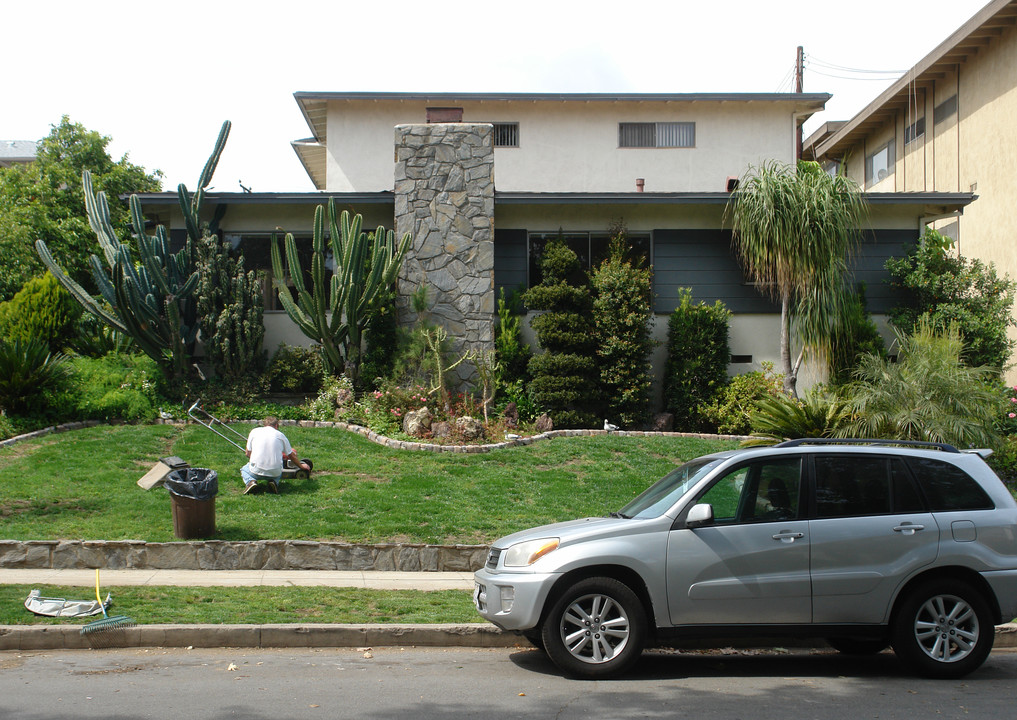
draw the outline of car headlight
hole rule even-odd
[[[518,543],[508,548],[505,554],[504,567],[523,567],[531,565],[542,557],[559,547],[559,538],[544,538],[535,540]]]

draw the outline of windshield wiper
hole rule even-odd
[[[631,519],[631,517],[620,512],[615,512],[613,511],[609,513],[609,517],[616,518],[627,519]]]

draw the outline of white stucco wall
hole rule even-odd
[[[519,122],[519,148],[495,148],[495,180],[498,191],[635,192],[637,178],[644,178],[647,192],[722,191],[728,176],[738,176],[767,158],[791,163],[794,154],[793,109],[789,102],[548,102],[488,101],[460,103],[464,122]],[[393,189],[393,129],[397,124],[425,122],[428,103],[420,101],[369,101],[331,100],[328,105],[327,189],[331,191],[380,191]],[[674,122],[695,121],[697,142],[694,148],[619,148],[619,122]]]

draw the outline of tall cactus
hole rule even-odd
[[[277,238],[273,237],[271,249],[274,281],[282,307],[306,336],[320,343],[331,372],[343,371],[354,383],[359,373],[362,335],[376,311],[376,302],[382,290],[394,282],[411,243],[409,232],[396,244],[394,232],[379,226],[372,237],[362,231],[362,216],[343,211],[337,219],[334,200],[330,198],[328,205],[329,242],[334,264],[334,271],[330,282],[326,280],[325,209],[319,205],[315,211],[310,275],[311,287],[307,288],[292,234],[285,235],[286,263],[297,297],[295,303],[288,288]]]
[[[176,253],[171,253],[168,233],[164,226],[156,226],[154,235],[148,235],[140,201],[135,194],[130,197],[131,230],[137,243],[140,263],[136,263],[130,248],[118,239],[111,222],[108,204],[104,192],[94,193],[90,173],[83,171],[83,184],[88,222],[97,237],[106,265],[94,254],[89,258],[92,273],[104,303],[91,296],[58,265],[44,242],[37,239],[36,249],[47,268],[86,310],[108,325],[131,336],[143,352],[157,362],[168,378],[178,378],[186,372],[198,331],[195,296],[200,276],[195,267],[192,244],[201,234],[200,213],[205,189],[210,181],[230,129],[230,124],[227,120],[223,125],[213,153],[202,172],[197,193],[192,198],[183,184],[178,187],[178,196],[184,213],[189,239],[184,248]],[[222,211],[218,211],[214,223],[221,219]]]

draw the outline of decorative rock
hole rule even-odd
[[[430,431],[433,416],[429,409],[425,406],[415,411],[411,411],[406,414],[403,421],[403,430],[406,434],[418,437],[422,436]]]
[[[449,423],[442,421],[432,423],[431,429],[433,438],[437,441],[448,439],[451,435]]]
[[[545,433],[553,430],[553,423],[550,417],[547,413],[542,413],[536,420],[534,425],[535,429],[538,433]]]
[[[456,428],[463,438],[469,440],[475,440],[483,437],[485,431],[483,423],[479,420],[470,416],[463,416],[455,419]]]
[[[519,414],[517,405],[514,401],[507,404],[502,414],[506,424],[506,427],[513,428],[518,427]]]
[[[671,413],[660,413],[655,416],[652,425],[652,430],[656,432],[669,432],[673,431],[674,425],[674,415]]]

